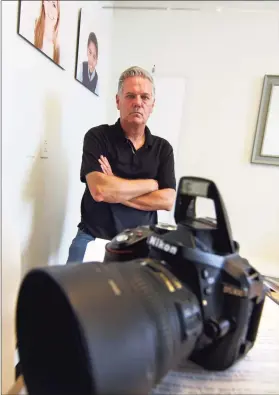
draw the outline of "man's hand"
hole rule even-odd
[[[105,156],[101,155],[99,159],[99,162],[102,170],[104,174],[111,176],[115,175],[113,173],[109,162]]]

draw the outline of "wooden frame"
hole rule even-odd
[[[276,136],[276,144],[272,144],[272,150],[270,149],[271,143],[268,150],[264,147],[265,139],[267,139],[269,134],[273,133],[273,139],[274,141],[275,129],[274,124],[270,126],[271,122],[267,122],[272,118],[274,123],[275,115],[271,113],[272,109],[274,113],[275,104],[279,108],[279,75],[265,75],[263,85],[258,116],[251,159],[251,163],[271,165],[279,166],[279,115],[277,115],[278,123],[278,133]]]

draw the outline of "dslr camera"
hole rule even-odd
[[[183,361],[190,360],[208,370],[226,370],[248,353],[255,343],[265,298],[265,289],[262,276],[239,253],[239,245],[233,240],[227,213],[221,196],[215,184],[207,179],[192,177],[182,177],[179,182],[174,215],[176,225],[160,224],[127,229],[114,237],[106,246],[104,262],[94,262],[34,269],[26,275],[20,287],[16,315],[18,350],[24,378],[29,395],[98,394],[140,395],[149,394],[168,372],[176,367]],[[200,197],[213,200],[216,216],[215,220],[196,217],[196,200]]]

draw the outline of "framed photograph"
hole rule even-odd
[[[279,75],[265,75],[263,85],[257,122],[253,147],[251,161],[252,163],[273,165],[279,166]]]
[[[37,0],[35,1],[19,0],[17,33],[28,42],[32,45],[53,62],[63,69],[65,69],[64,54],[65,50],[67,50],[64,43],[67,36],[67,21],[67,4],[60,0]]]
[[[93,10],[89,11],[82,8],[79,15],[78,32],[77,45],[76,58],[75,79],[88,89],[95,95],[99,97],[101,93],[100,90],[100,79],[99,66],[101,66],[103,59],[100,59],[100,52],[104,53],[100,49],[100,44],[102,47],[102,30],[100,25],[101,23],[100,19],[102,19],[100,10]]]

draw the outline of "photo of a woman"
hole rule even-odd
[[[73,25],[71,22],[71,14],[67,13],[66,2],[63,5],[61,0],[43,0],[29,1],[21,0],[19,3],[19,13],[18,34],[21,36],[55,63],[62,68],[65,68],[65,56],[70,48],[65,45],[71,29],[74,33]]]
[[[59,32],[60,12],[60,0],[56,0],[52,1],[48,0],[41,0],[40,14],[38,18],[35,23],[34,36],[34,45],[43,52],[49,57],[52,58],[55,63],[59,64],[60,62]]]

